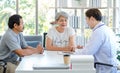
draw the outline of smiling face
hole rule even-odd
[[[18,30],[19,32],[23,32],[24,26],[23,21],[24,20],[20,19],[20,25],[18,26]]]
[[[23,24],[23,20],[21,18],[20,21],[19,25],[15,23],[14,26],[14,30],[19,33],[19,32],[23,32],[24,26]]]
[[[67,25],[67,18],[63,17],[65,16],[60,16],[56,22],[61,28],[65,28]]]

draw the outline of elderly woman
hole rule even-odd
[[[74,42],[75,33],[74,29],[73,29],[69,27],[67,27],[68,23],[67,25],[68,18],[68,14],[64,12],[58,12],[55,17],[55,22],[57,26],[55,26],[49,29],[49,30],[46,37],[46,48],[47,50],[56,51],[74,51],[75,43],[74,45],[75,40]]]

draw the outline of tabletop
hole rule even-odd
[[[48,65],[46,64],[56,64],[54,63],[59,64],[64,64],[63,55],[61,54],[57,51],[46,51],[42,54],[35,54],[28,56],[23,57],[22,61],[21,61],[16,70],[15,73],[41,73],[39,72],[44,73],[51,73],[49,72],[54,73],[89,73],[87,72],[91,73],[95,73],[95,69],[92,70],[88,69],[84,70],[84,69],[79,70],[65,69],[47,69],[43,70],[45,69],[41,70],[43,69],[38,70],[34,70],[33,67],[34,64],[46,65],[44,64]]]

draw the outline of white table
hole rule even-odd
[[[16,73],[95,73],[95,69],[91,70],[83,69],[76,70],[70,69],[50,69],[36,70],[33,69],[33,64],[42,64],[40,65],[45,64],[49,64],[50,62],[50,64],[58,62],[56,63],[63,63],[64,62],[63,59],[63,55],[58,54],[58,52],[56,51],[45,51],[43,55],[41,54],[34,54],[29,56],[25,56],[20,63],[17,68],[15,72]]]

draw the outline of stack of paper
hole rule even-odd
[[[94,68],[94,57],[91,55],[71,55],[71,56],[72,69],[89,69],[93,70]]]

